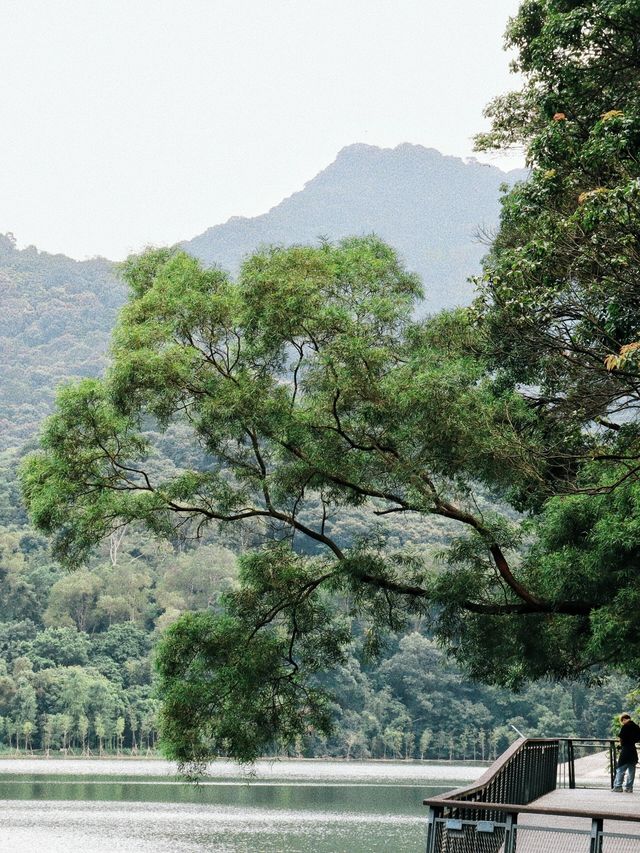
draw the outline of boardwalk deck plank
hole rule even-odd
[[[604,829],[606,833],[635,836],[634,839],[605,838],[604,850],[609,849],[626,853],[640,853],[640,823],[617,819],[625,815],[640,819],[640,794],[615,793],[608,789],[556,789],[528,805],[545,809],[568,809],[602,814],[604,818]],[[585,818],[528,813],[519,815],[518,823],[521,828],[518,839],[517,853],[588,853],[591,817]],[[585,831],[584,836],[559,832],[553,835],[549,832],[537,833],[536,828]]]

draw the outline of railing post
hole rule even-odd
[[[504,853],[515,853],[516,849],[517,816],[517,813],[507,814],[505,820],[506,826],[505,830],[504,849]]]
[[[574,744],[572,739],[568,739],[567,742],[568,769],[569,773],[569,789],[575,789],[575,766],[574,759],[575,761],[574,750]]]
[[[609,760],[611,783],[611,788],[615,787],[614,786],[614,782],[615,776],[617,769],[617,763],[616,742],[613,740],[609,740]]]
[[[437,819],[443,816],[443,808],[430,806],[427,827],[427,836],[426,853],[440,853],[437,845],[438,829]]]
[[[590,853],[602,853],[602,844],[603,822],[602,818],[593,818],[592,823],[590,845]]]

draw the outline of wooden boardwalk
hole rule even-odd
[[[640,789],[632,794],[616,793],[609,789],[599,788],[559,788],[545,795],[530,803],[530,807],[541,807],[545,809],[556,809],[579,810],[592,815],[615,816],[624,817],[629,816],[640,820]],[[640,834],[640,823],[633,823],[637,832]]]
[[[430,806],[428,844],[429,853],[502,853],[505,849],[519,853],[640,853],[640,776],[637,792],[632,794],[612,792],[608,766],[611,753],[602,752],[574,761],[568,774],[568,764],[556,763],[559,739],[522,739],[514,744],[473,784],[424,801]],[[578,787],[556,787],[574,779]]]
[[[580,853],[589,850],[588,838],[592,824],[592,817],[602,817],[605,835],[604,853],[609,850],[619,853],[640,853],[640,793],[616,793],[607,788],[569,789],[564,788],[553,791],[528,804],[528,809],[544,809],[544,814],[521,812],[518,818],[518,851],[524,853]],[[584,817],[561,815],[558,811],[584,812]],[[557,829],[558,833],[540,832],[534,828]],[[562,830],[574,830],[567,834]]]
[[[640,853],[640,792],[630,794],[614,792],[608,788],[559,788],[525,805],[492,804],[493,812],[517,813],[517,853],[590,853],[593,818],[601,818],[604,833],[602,853]],[[446,850],[480,853],[503,853],[504,846],[496,848],[488,836],[477,835],[473,845],[452,846]],[[500,822],[498,815],[493,819]],[[470,805],[460,802],[460,806]]]

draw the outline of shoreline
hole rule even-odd
[[[442,759],[388,759],[380,758],[358,759],[335,757],[300,757],[292,756],[280,757],[262,756],[257,762],[275,763],[284,762],[307,764],[328,762],[347,765],[368,764],[376,765],[419,766],[426,766],[487,767],[494,763],[489,760],[472,760],[467,761]],[[37,752],[12,754],[0,753],[0,761],[28,760],[49,761],[55,760],[128,761],[169,761],[159,754],[144,755],[120,754],[108,754],[98,755],[90,754],[68,755],[52,754],[48,756]],[[209,763],[213,765],[221,763],[235,763],[230,759],[220,757]]]
[[[474,781],[489,763],[471,762],[465,764],[445,761],[407,761],[383,759],[366,760],[285,758],[287,759],[261,759],[249,768],[223,758],[208,764],[206,779],[244,778],[248,780],[289,779],[293,782],[305,779],[320,780],[358,780],[374,778],[383,782],[395,779],[417,781],[436,779],[447,781]],[[116,756],[64,756],[48,757],[35,756],[0,756],[0,780],[7,775],[52,775],[139,776],[178,777],[177,764],[160,757]]]

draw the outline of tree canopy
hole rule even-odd
[[[583,429],[595,425],[615,433],[618,467],[612,466],[602,486],[606,487],[635,468],[636,432],[633,422],[638,403],[638,374],[634,343],[640,334],[640,292],[638,288],[640,209],[640,43],[640,5],[635,1],[601,0],[594,2],[536,2],[525,2],[507,30],[507,44],[519,53],[514,65],[524,76],[525,84],[520,92],[496,99],[486,110],[494,123],[492,131],[477,138],[480,149],[517,144],[524,146],[532,174],[504,198],[500,229],[485,260],[478,319],[488,336],[493,366],[505,384],[527,386],[530,400],[553,417],[571,419]],[[623,346],[625,369],[610,371]],[[588,478],[592,480],[603,467],[590,468]]]
[[[42,437],[42,447],[23,468],[24,491],[34,523],[54,537],[57,554],[71,564],[82,562],[97,540],[130,523],[167,537],[195,537],[208,525],[260,525],[264,546],[241,557],[240,588],[224,593],[225,611],[188,614],[169,627],[158,654],[165,745],[178,760],[196,764],[220,750],[249,761],[271,742],[289,743],[310,728],[330,728],[330,704],[321,675],[344,662],[351,614],[366,622],[368,647],[375,653],[385,632],[420,616],[475,677],[515,686],[530,677],[596,674],[604,664],[637,669],[640,643],[632,621],[639,587],[637,374],[632,357],[612,371],[606,359],[638,337],[638,38],[640,11],[637,2],[524,2],[507,35],[524,78],[523,89],[488,108],[494,124],[479,146],[525,144],[532,177],[505,195],[500,230],[487,257],[478,300],[472,308],[414,321],[420,287],[390,248],[373,236],[311,247],[267,248],[247,258],[236,281],[176,250],[150,250],[122,267],[131,292],[114,335],[111,366],[104,380],[88,380],[62,390]],[[408,513],[438,524],[444,549],[400,550],[388,547],[385,535],[394,518]],[[355,506],[369,511],[362,535],[347,542],[338,534],[338,518]],[[181,442],[170,459],[149,437],[155,429],[180,429]]]

